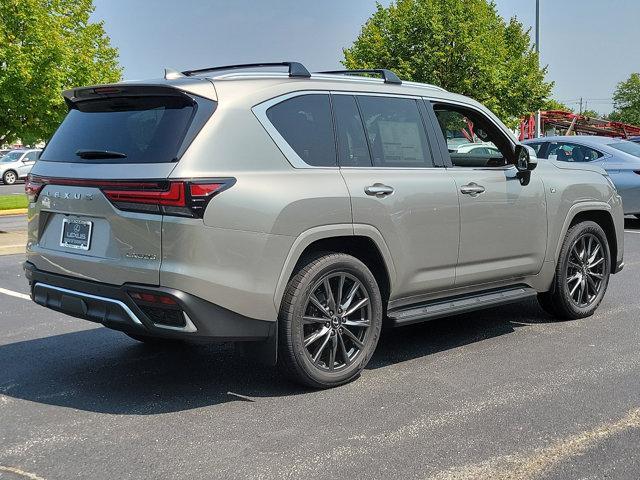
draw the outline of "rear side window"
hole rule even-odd
[[[633,155],[640,158],[640,144],[629,141],[619,141],[621,142],[613,143],[609,144],[609,146],[620,151]]]
[[[340,166],[353,167],[371,167],[371,159],[362,120],[359,113],[355,98],[349,95],[333,95],[332,98],[336,127],[338,147],[338,157]]]
[[[434,167],[430,152],[423,123],[415,100],[402,98],[375,96],[357,96],[367,134],[374,166],[394,168],[409,167]]]
[[[269,120],[289,145],[306,164],[313,166],[336,166],[336,155],[329,96],[324,94],[307,94],[288,99],[271,107],[267,111],[267,116]]]
[[[586,146],[567,142],[554,142],[549,144],[548,159],[569,162],[587,162],[595,160],[603,156],[600,152]]]
[[[40,159],[44,161],[94,163],[160,163],[174,161],[194,115],[196,107],[194,102],[190,98],[179,96],[143,96],[141,97],[118,97],[81,101],[74,105],[42,153]],[[80,152],[95,152],[89,156]],[[102,156],[100,152],[111,152]]]

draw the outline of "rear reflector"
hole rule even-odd
[[[28,198],[28,202],[34,202],[37,200],[38,196],[45,185],[44,183],[37,181],[36,177],[29,175],[25,184],[25,192]]]
[[[143,302],[159,304],[168,305],[177,305],[177,303],[172,297],[143,292],[129,292],[129,294],[134,301],[139,302],[137,301]]]
[[[189,217],[196,218],[201,218],[208,203],[214,196],[232,186],[235,182],[235,178],[227,178],[207,180],[176,180],[130,181],[54,178],[29,175],[25,188],[30,202],[35,202],[44,186],[49,185],[60,185],[99,188],[108,200],[117,208],[121,210]]]

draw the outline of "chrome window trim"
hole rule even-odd
[[[493,116],[494,114],[489,115],[476,105],[462,101],[442,98],[427,96],[421,97],[426,101],[438,103],[455,105],[472,110],[481,115],[491,122],[494,126],[504,133],[514,148],[519,143],[512,132],[502,125],[496,122]]]
[[[338,170],[337,159],[335,166],[313,166],[306,163],[295,151],[282,136],[271,122],[267,116],[267,110],[271,107],[289,99],[305,95],[325,95],[329,96],[330,91],[310,90],[300,90],[272,98],[253,107],[252,111],[258,120],[291,165],[295,168],[304,169],[315,169]]]
[[[300,169],[313,169],[338,170],[341,168],[357,168],[362,170],[362,167],[339,167],[337,162],[335,166],[313,166],[306,163],[293,149],[270,121],[267,116],[267,110],[271,107],[289,99],[305,95],[339,95],[362,96],[376,96],[394,98],[412,99],[418,101],[425,99],[425,97],[417,95],[408,95],[392,93],[366,92],[361,91],[309,90],[299,90],[274,97],[256,105],[251,109],[255,116],[291,165],[295,168]],[[432,168],[437,169],[443,167],[398,167],[397,169],[419,170],[430,169]],[[389,170],[387,167],[378,167],[382,169]]]
[[[102,301],[120,306],[135,323],[143,327],[143,324],[140,320],[135,314],[126,304],[121,301],[115,299],[99,296],[77,291],[55,286],[40,282],[37,282],[34,287],[40,286],[47,289],[56,290],[65,293],[67,293],[81,297],[89,298]]]

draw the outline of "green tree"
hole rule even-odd
[[[587,117],[592,118],[598,119],[602,118],[602,115],[596,111],[595,110],[587,109],[582,112],[582,115]]]
[[[558,110],[568,112],[574,111],[569,107],[563,103],[551,98],[545,100],[540,109],[544,111],[554,110]]]
[[[636,125],[640,125],[640,73],[632,73],[626,81],[619,82],[613,95],[614,105],[614,111],[609,115],[609,119],[612,120]]]
[[[61,93],[65,89],[74,86],[118,81],[121,75],[116,48],[111,47],[101,22],[91,22],[89,18],[94,8],[91,0],[0,0],[0,144],[7,143],[19,138],[28,143],[48,139],[64,116],[66,109]]]
[[[529,32],[515,17],[506,22],[498,14],[493,0],[398,0],[386,8],[378,4],[376,12],[368,19],[352,46],[343,50],[344,56],[343,64],[348,68],[388,68],[394,70],[404,79],[435,84],[451,91],[470,96],[485,104],[509,125],[515,125],[521,116],[537,110],[549,95],[553,84],[545,81],[546,68],[539,68],[537,55],[532,48]]]

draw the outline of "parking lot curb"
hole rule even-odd
[[[17,215],[26,214],[28,210],[27,208],[21,208],[19,209],[14,209],[0,210],[0,216],[13,215]]]

